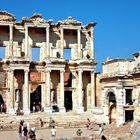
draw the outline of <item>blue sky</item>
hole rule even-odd
[[[84,25],[89,22],[97,22],[95,29],[95,59],[98,64],[97,71],[101,71],[101,63],[105,61],[108,56],[111,58],[133,58],[132,54],[136,52],[140,51],[140,0],[26,0],[22,1],[18,0],[0,0],[0,9],[1,11],[5,10],[15,15],[16,15],[18,22],[23,17],[29,17],[35,13],[41,13],[45,19],[53,19],[54,22],[57,22],[58,20],[65,19],[69,16],[71,16],[76,19],[82,21]]]

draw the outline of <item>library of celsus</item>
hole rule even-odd
[[[15,114],[18,109],[23,110],[24,114],[28,114],[33,111],[44,110],[44,112],[50,112],[54,111],[65,112],[72,110],[79,112],[83,112],[91,109],[95,104],[94,94],[95,90],[94,86],[95,84],[95,67],[94,54],[93,29],[96,23],[89,23],[84,27],[81,22],[75,20],[71,17],[69,17],[65,20],[61,20],[54,24],[51,20],[44,20],[40,14],[35,14],[29,18],[23,18],[21,22],[16,22],[15,16],[7,12],[0,12],[0,47],[4,49],[5,54],[4,59],[1,59],[0,64],[1,88],[0,90],[1,94],[1,104],[5,102],[7,106],[7,113],[11,114]],[[40,58],[34,62],[33,58],[34,57]],[[34,106],[38,108],[34,110]],[[65,56],[69,56],[66,59]],[[36,54],[33,52],[37,52]]]
[[[96,73],[96,62],[94,54],[94,28],[96,23],[92,22],[85,25],[71,17],[64,20],[61,20],[55,23],[51,20],[45,20],[41,14],[35,14],[28,18],[24,17],[20,22],[16,22],[16,17],[8,12],[2,11],[0,14],[0,105],[6,105],[7,107],[5,112],[10,115],[14,115],[18,112],[27,115],[36,112],[41,111],[45,113],[61,112],[74,112],[79,113],[90,112],[97,121],[108,123],[116,122],[118,125],[131,120],[135,120],[139,121],[140,115],[140,110],[139,106],[140,102],[140,53],[135,53],[133,59],[112,59],[108,58],[103,64],[103,73]]]

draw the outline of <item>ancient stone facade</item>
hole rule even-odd
[[[138,121],[139,121],[140,115],[139,117],[140,103],[140,65],[139,67],[140,59],[140,53],[135,53],[134,55],[134,59],[111,59],[107,58],[106,62],[103,63],[103,72],[100,76],[100,87],[101,85],[100,93],[102,100],[102,105],[104,117],[105,120],[111,123],[116,121],[118,125],[122,124],[125,122],[133,120]]]
[[[53,23],[52,20],[46,20],[39,14],[35,14],[29,18],[23,18],[21,22],[17,22],[15,16],[7,12],[3,11],[4,12],[0,12],[0,47],[3,47],[5,50],[5,57],[0,60],[0,77],[1,75],[0,92],[1,97],[0,101],[2,105],[4,102],[7,106],[7,110],[6,110],[8,114],[14,114],[18,110],[22,110],[24,114],[30,114],[30,112],[35,111],[41,110],[48,113],[55,111],[63,112],[73,110],[78,112],[82,112],[90,110],[95,106],[95,68],[96,64],[94,58],[94,34],[93,30],[96,23],[89,23],[84,27],[81,22],[75,20],[71,17],[69,17],[65,20],[58,21],[57,23]],[[33,49],[39,49],[39,61],[34,61],[32,57],[33,55]],[[65,59],[64,55],[67,48],[71,51],[69,60]]]
[[[24,114],[29,114],[35,111],[41,110],[47,113],[58,112],[66,112],[71,110],[82,114],[84,111],[88,111],[93,114],[94,119],[98,122],[110,123],[114,122],[119,125],[127,121],[133,120],[140,121],[140,106],[139,108],[140,100],[140,53],[134,54],[134,59],[111,59],[107,58],[106,62],[103,63],[103,72],[99,74],[95,72],[96,64],[94,57],[94,27],[97,23],[89,23],[83,27],[82,23],[69,17],[65,20],[58,21],[57,23],[53,23],[52,20],[46,20],[39,14],[35,14],[29,18],[23,18],[21,22],[17,22],[15,16],[6,12],[0,12],[0,48],[5,48],[5,57],[0,59],[0,104],[6,104],[7,108],[6,112],[9,114],[15,114],[17,110],[23,111]],[[33,60],[34,55],[39,55],[39,60]],[[34,49],[37,49],[38,53],[33,53]],[[69,58],[64,57],[69,54]]]

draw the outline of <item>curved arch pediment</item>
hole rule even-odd
[[[15,21],[16,19],[16,17],[12,14],[5,11],[0,11],[0,21]]]

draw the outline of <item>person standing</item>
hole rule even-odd
[[[91,122],[89,118],[87,118],[87,124],[86,125],[87,129],[90,129]]]
[[[55,138],[56,136],[56,130],[54,125],[51,130],[51,138]]]
[[[23,127],[24,129],[23,125],[24,121],[21,120],[20,123],[18,130],[19,135],[19,139],[22,140],[23,140]]]
[[[103,127],[100,123],[99,126],[99,130],[98,131],[100,136],[103,131]]]

